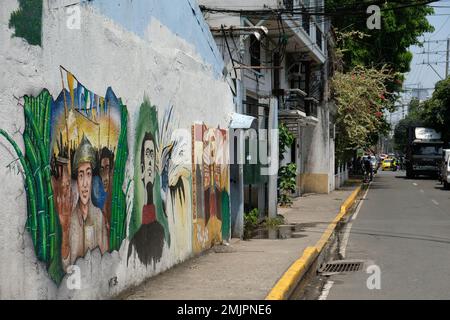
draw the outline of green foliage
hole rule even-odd
[[[337,99],[338,113],[336,123],[336,158],[344,160],[351,154],[354,149],[361,148],[366,149],[376,143],[380,135],[384,135],[391,129],[383,115],[384,110],[393,111],[395,102],[404,80],[404,73],[409,71],[412,58],[412,53],[408,51],[411,45],[421,45],[418,39],[423,33],[435,31],[426,17],[434,12],[432,8],[425,5],[404,7],[397,10],[381,10],[381,30],[369,30],[366,25],[368,14],[337,14],[332,16],[332,24],[335,28],[337,48],[335,54],[339,72],[333,78],[334,93]],[[326,11],[335,13],[350,8],[357,8],[357,11],[364,12],[368,8],[368,4],[358,0],[325,0]],[[386,9],[411,4],[410,0],[397,0],[378,4],[382,9]],[[389,76],[381,75],[389,69]],[[367,78],[371,78],[373,84],[366,82]],[[357,77],[366,74],[370,77]],[[378,100],[381,94],[383,101]]]
[[[21,37],[25,39],[30,45],[41,45],[42,21],[42,6],[43,8],[42,0],[19,0],[20,8],[12,13],[10,17],[9,24],[9,28],[14,28],[15,30],[13,36],[17,37]]]
[[[286,151],[286,149],[292,145],[295,139],[294,135],[288,130],[287,126],[283,123],[282,122],[279,126],[279,159],[282,160],[284,159],[284,154]]]
[[[426,125],[435,129],[442,134],[443,140],[449,143],[450,139],[450,78],[449,76],[447,79],[440,81],[435,85],[435,89],[431,98],[423,103],[420,107],[420,116],[423,120]]]
[[[343,158],[344,154],[351,150],[360,149],[367,149],[374,145],[378,140],[379,135],[387,133],[390,128],[384,116],[384,111],[393,109],[392,102],[386,98],[386,82],[392,80],[394,76],[390,70],[384,66],[380,69],[368,68],[359,65],[346,73],[338,72],[332,77],[331,86],[333,91],[337,109],[336,118],[336,129],[338,133],[336,136],[336,152],[339,159]]]
[[[412,100],[409,106],[408,116],[397,124],[394,132],[395,148],[400,151],[403,151],[406,146],[408,137],[408,126],[424,126],[436,129],[437,131],[442,133],[442,137],[444,141],[449,142],[450,138],[450,76],[447,79],[440,81],[435,85],[435,89],[431,98],[423,102],[419,102],[418,100]]]
[[[265,221],[264,226],[269,229],[275,229],[280,225],[284,224],[284,218],[281,216],[277,216],[273,218],[267,218]]]
[[[424,124],[421,118],[422,117],[421,113],[420,104],[419,100],[414,99],[409,103],[408,115],[397,124],[394,131],[394,150],[401,152],[405,152],[408,142],[408,128],[411,126],[423,126]]]
[[[278,176],[278,184],[279,192],[278,203],[282,206],[289,206],[293,203],[290,194],[291,192],[295,192],[296,188],[296,173],[297,167],[295,163],[290,163],[289,165],[283,166],[279,169]]]
[[[332,24],[337,30],[359,32],[363,33],[368,36],[360,37],[348,37],[344,39],[342,44],[343,56],[347,71],[359,65],[370,66],[376,66],[387,65],[395,72],[405,73],[409,71],[412,58],[412,53],[407,50],[412,45],[420,45],[418,37],[427,32],[433,32],[434,28],[428,21],[426,17],[434,12],[433,8],[423,5],[421,6],[415,6],[405,7],[398,10],[385,10],[381,12],[381,30],[368,30],[366,23],[367,15],[354,15],[340,14],[332,16]],[[360,0],[325,0],[326,10],[332,12],[347,7],[353,8],[359,4],[362,12],[369,5],[364,5]],[[382,9],[397,7],[406,4],[411,4],[411,0],[396,0],[380,4]],[[391,85],[395,85],[394,81]]]
[[[249,212],[244,214],[244,239],[248,239],[252,237],[252,233],[256,228],[258,224],[259,212],[260,211],[256,208],[255,208]]]

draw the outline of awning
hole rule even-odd
[[[253,123],[256,119],[255,117],[242,114],[238,113],[234,113],[231,115],[231,119],[229,127],[231,129],[247,129],[251,128]]]

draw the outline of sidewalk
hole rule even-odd
[[[339,212],[341,205],[357,186],[342,188],[327,195],[306,195],[296,199],[291,208],[280,208],[279,213],[285,217],[287,223],[301,224],[302,237],[295,238],[271,240],[267,239],[254,239],[247,241],[233,239],[229,246],[217,246],[204,254],[180,264],[165,272],[150,279],[140,286],[126,292],[119,297],[123,299],[146,299],[179,300],[189,299],[232,300],[236,299],[249,300],[263,300],[284,273],[302,254],[304,249],[309,246],[314,246],[330,223]]]

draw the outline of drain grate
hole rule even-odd
[[[363,267],[364,263],[364,261],[358,260],[337,260],[324,264],[322,264],[317,272],[323,275],[329,275],[338,273],[351,272],[356,272],[360,271]]]

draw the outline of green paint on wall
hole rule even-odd
[[[41,45],[42,31],[42,16],[43,0],[19,0],[19,9],[13,12],[10,17],[9,24],[9,28],[14,28],[15,30],[13,36],[18,37],[24,38],[30,45]]]
[[[149,132],[153,135],[158,148],[158,140],[157,138],[159,134],[158,121],[158,113],[156,107],[152,105],[146,96],[140,107],[136,128],[134,152],[134,170],[135,174],[134,181],[134,200],[133,211],[129,227],[129,238],[131,239],[141,226],[142,216],[142,208],[145,201],[144,197],[145,191],[141,179],[141,148],[145,133]],[[155,172],[155,178],[153,192],[154,199],[153,200],[156,207],[156,217],[158,222],[164,227],[165,239],[169,246],[171,241],[167,218],[166,214],[164,213],[163,204],[161,197],[161,192],[160,175]]]
[[[221,198],[222,226],[222,239],[227,241],[230,237],[230,227],[231,229],[230,222],[230,206],[229,195],[227,191],[226,190],[222,190],[221,194]]]

